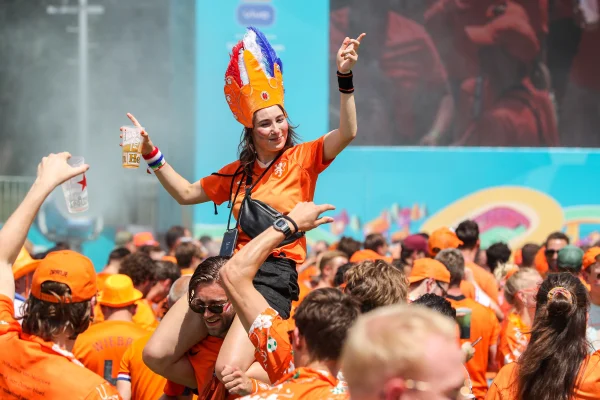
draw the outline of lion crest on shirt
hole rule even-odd
[[[287,163],[283,161],[282,161],[275,164],[274,169],[274,175],[279,178],[283,175],[286,169]]]

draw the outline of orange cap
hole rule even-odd
[[[434,231],[429,238],[428,245],[430,254],[434,256],[440,251],[446,249],[457,248],[464,243],[458,238],[456,234],[449,229],[444,227]],[[434,252],[434,249],[438,249],[438,250]]]
[[[410,276],[408,278],[409,283],[415,283],[428,278],[436,279],[434,280],[450,284],[450,273],[446,267],[439,261],[429,258],[423,258],[421,259],[415,260]]]
[[[147,246],[145,245],[155,246],[159,244],[155,239],[152,233],[150,232],[142,232],[135,234],[133,237],[133,241],[135,246],[138,247]]]
[[[15,281],[25,276],[26,275],[35,271],[41,261],[33,259],[25,248],[26,247],[22,247],[18,256],[12,267],[14,278]]]
[[[69,250],[63,250],[50,253],[41,261],[33,276],[31,291],[31,295],[40,300],[59,304],[60,300],[51,294],[42,293],[42,284],[48,281],[52,281],[65,284],[71,289],[71,296],[70,300],[62,298],[62,301],[67,302],[74,303],[86,301],[91,299],[97,294],[97,288],[96,273],[93,265],[90,259],[76,252]]]
[[[583,269],[585,269],[589,267],[597,261],[597,257],[600,256],[600,247],[592,247],[585,252],[583,259]]]
[[[135,288],[131,279],[129,276],[122,274],[115,274],[106,278],[101,296],[99,296],[98,303],[104,306],[113,307],[125,307],[130,305],[141,299],[143,296],[142,292],[136,289]]]
[[[372,250],[366,249],[360,250],[355,252],[350,259],[349,262],[356,263],[368,260],[373,260],[371,261],[380,260],[384,260],[388,262],[392,262],[391,258],[382,256],[378,253]]]
[[[545,254],[545,250],[546,250],[545,246],[544,246],[539,249],[539,250],[534,259],[534,265],[537,271],[544,277],[545,277],[549,269],[549,267]]]

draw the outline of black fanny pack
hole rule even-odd
[[[237,238],[237,228],[240,227],[242,231],[252,239],[256,237],[273,225],[275,221],[283,216],[283,214],[262,201],[254,199],[250,196],[252,191],[278,159],[281,154],[274,159],[253,184],[250,171],[253,171],[253,164],[249,166],[249,171],[245,171],[245,196],[242,201],[238,218],[236,225],[234,229],[230,229],[230,225],[234,205],[240,190],[244,177],[241,179],[235,194],[231,208],[228,221],[227,230],[224,236],[221,249],[221,256],[231,256],[236,246]],[[280,242],[279,247],[292,243],[304,236],[305,232],[297,232]],[[232,179],[235,180],[235,173]]]

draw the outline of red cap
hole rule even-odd
[[[137,247],[147,246],[147,245],[151,246],[155,246],[159,244],[155,239],[152,233],[150,232],[141,232],[134,235],[133,238],[134,245]]]
[[[43,301],[55,303],[64,302],[74,303],[86,301],[91,299],[96,295],[97,291],[96,273],[92,262],[86,257],[76,252],[69,250],[63,250],[50,253],[41,261],[33,276],[31,291],[31,295],[36,298]],[[50,294],[42,293],[42,284],[48,281],[52,281],[62,283],[66,285],[70,288],[71,292],[70,300],[66,298],[60,299]]]
[[[540,50],[540,44],[536,34],[531,24],[527,13],[521,5],[509,0],[500,6],[496,5],[490,7],[488,14],[491,19],[486,25],[480,26],[469,26],[465,28],[466,33],[472,42],[481,46],[501,46],[510,54],[517,59],[526,62],[532,62],[536,57]],[[496,16],[497,12],[502,9],[505,11],[500,15]]]
[[[428,254],[428,243],[427,239],[423,236],[418,234],[414,234],[407,237],[402,241],[402,247],[410,251],[415,251],[422,252]]]

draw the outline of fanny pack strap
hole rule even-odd
[[[254,161],[250,166],[250,170],[246,172],[246,196],[249,197],[251,192],[266,174],[280,157],[284,153],[282,152],[277,155],[277,156],[265,169],[262,173],[252,185],[252,176],[251,172],[253,171],[254,165]]]

